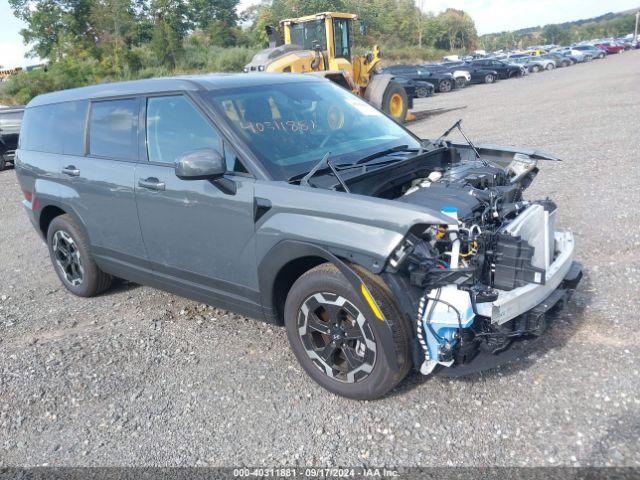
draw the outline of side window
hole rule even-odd
[[[19,144],[21,149],[35,151],[53,153],[62,153],[62,138],[56,130],[57,122],[55,117],[56,109],[56,105],[46,105],[35,107],[27,108],[24,116],[21,134],[19,138]]]
[[[349,21],[346,19],[335,19],[333,23],[334,34],[335,54],[336,57],[340,58],[351,59],[349,36]]]
[[[25,110],[19,139],[20,149],[62,154],[83,155],[84,131],[88,101],[75,101],[29,108]],[[15,128],[19,128],[20,121],[15,121]]]
[[[150,162],[161,163],[171,165],[183,154],[189,151],[205,148],[210,148],[221,152],[221,140],[219,134],[203,115],[184,97],[179,96],[154,97],[147,100],[146,125],[148,158]]]
[[[56,121],[62,140],[62,153],[66,154],[79,156],[84,154],[84,136],[86,118],[88,105],[88,101],[77,101],[60,104],[56,116]]]
[[[123,99],[92,102],[89,132],[89,150],[91,155],[126,160],[136,160],[138,151],[137,130],[138,107],[139,103],[137,99]]]

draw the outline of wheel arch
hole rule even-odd
[[[90,238],[85,224],[75,210],[67,205],[50,199],[45,196],[37,196],[40,205],[40,209],[37,218],[37,223],[39,231],[42,237],[46,241],[47,234],[49,226],[54,219],[61,215],[67,214],[73,219],[76,224],[82,231],[89,240]]]
[[[40,213],[38,223],[41,235],[46,238],[49,226],[54,219],[59,216],[66,214],[67,212],[58,206],[50,204],[42,209]]]
[[[336,266],[352,285],[357,293],[363,281],[348,263],[355,263],[352,258],[348,259],[337,256],[321,246],[308,242],[292,240],[284,240],[273,247],[258,265],[258,278],[265,318],[270,323],[283,324],[284,303],[290,289],[298,278],[309,270],[323,263],[331,263]],[[367,268],[361,264],[361,268]]]

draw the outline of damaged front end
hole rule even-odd
[[[547,312],[568,299],[582,277],[581,266],[573,261],[574,239],[572,233],[555,229],[557,206],[550,200],[524,200],[522,194],[538,172],[537,159],[554,159],[538,152],[448,143],[454,158],[460,159],[444,169],[435,169],[423,178],[414,179],[396,201],[437,209],[448,219],[445,225],[415,225],[388,260],[384,278],[403,304],[403,309],[412,319],[415,329],[414,362],[425,375],[434,372],[439,365],[470,373],[495,366],[496,362],[478,361],[477,356],[498,356],[516,339],[541,335],[547,324]]]

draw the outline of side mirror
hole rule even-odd
[[[215,149],[205,148],[188,152],[180,157],[176,162],[175,167],[175,172],[177,177],[184,180],[201,180],[205,179],[210,180],[218,179],[224,175],[226,171],[226,163],[223,157]]]

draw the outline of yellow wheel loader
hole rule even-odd
[[[380,61],[381,53],[378,46],[364,56],[352,55],[353,22],[358,18],[354,14],[334,12],[324,12],[319,14],[283,20],[280,23],[285,39],[281,38],[273,27],[267,27],[267,34],[269,38],[269,47],[257,53],[249,64],[244,68],[244,72],[277,72],[308,73],[326,77],[357,94],[401,123],[412,119],[409,109],[413,107],[412,98],[408,96],[404,88],[387,74],[376,74],[376,67]]]

